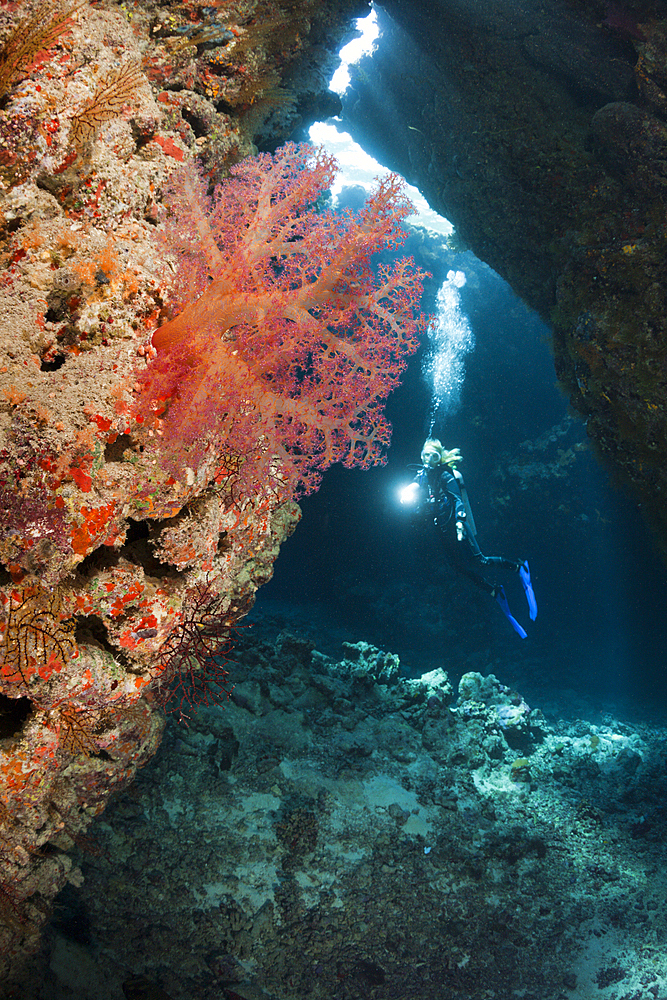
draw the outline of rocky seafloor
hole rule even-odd
[[[611,713],[543,713],[493,674],[464,673],[455,690],[442,669],[408,680],[396,655],[362,642],[344,642],[337,659],[316,650],[314,641],[270,617],[260,618],[240,636],[231,669],[235,685],[229,702],[193,710],[187,724],[169,721],[161,748],[130,789],[118,795],[78,849],[83,881],[61,892],[39,953],[24,967],[23,977],[0,995],[25,1000],[193,1000],[352,1000],[358,998],[440,1000],[657,1000],[667,997],[665,821],[664,729],[656,724],[624,721]]]

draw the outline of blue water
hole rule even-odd
[[[428,374],[430,344],[413,359],[400,390],[389,400],[388,411],[395,430],[386,466],[366,472],[331,468],[319,492],[302,502],[303,518],[294,536],[283,545],[273,580],[260,590],[253,619],[276,613],[313,631],[321,647],[325,630],[334,645],[340,638],[365,639],[400,654],[405,671],[411,675],[442,665],[456,678],[466,670],[494,671],[507,683],[521,683],[528,696],[581,706],[583,697],[627,715],[658,711],[665,684],[661,659],[667,637],[663,611],[667,601],[667,573],[634,496],[614,483],[613,475],[589,449],[584,422],[573,415],[556,383],[548,329],[492,270],[469,254],[443,253],[441,270],[427,286],[426,308],[431,311],[448,270],[465,271],[467,282],[457,290],[462,322],[468,323],[475,350],[466,351],[455,406],[440,408],[434,430],[447,447],[459,447],[483,552],[529,559],[540,610],[536,623],[530,623],[520,583],[501,574],[513,612],[530,634],[522,643],[493,602],[447,566],[431,534],[419,530],[396,500],[399,486],[410,481],[430,424],[434,393]]]

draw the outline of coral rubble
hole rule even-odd
[[[245,1000],[385,997],[421,1000],[483,1000],[493,994],[508,1000],[530,997],[589,999],[612,983],[620,984],[618,996],[660,996],[667,973],[664,955],[655,944],[664,933],[663,753],[664,730],[621,722],[612,716],[552,721],[494,677],[468,671],[455,694],[443,668],[408,680],[395,655],[362,642],[344,644],[341,658],[323,655],[309,637],[259,621],[237,648],[237,686],[226,710],[205,707],[185,730],[171,721],[151,774],[141,773],[131,795],[118,798],[96,829],[95,853],[80,852],[85,883],[67,888],[45,947],[20,985],[22,1000],[35,1000],[46,969],[70,995],[126,995],[138,988],[177,1000],[241,997]]]

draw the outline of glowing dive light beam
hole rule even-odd
[[[413,482],[401,488],[399,492],[399,502],[403,505],[409,506],[416,504],[419,489],[419,485],[417,482]]]

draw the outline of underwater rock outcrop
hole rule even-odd
[[[2,12],[0,66],[0,511],[0,982],[24,952],[34,949],[55,893],[80,877],[67,855],[114,791],[127,784],[160,744],[165,701],[184,711],[185,687],[200,685],[201,698],[226,697],[224,650],[235,625],[251,606],[255,591],[270,575],[281,541],[296,527],[298,506],[269,478],[244,495],[236,489],[239,455],[224,455],[214,476],[184,467],[170,476],[160,459],[160,420],[137,411],[137,379],[155,353],[149,338],[167,309],[175,271],[174,259],[156,237],[163,190],[175,168],[194,156],[215,181],[240,159],[257,151],[253,141],[261,132],[280,142],[302,124],[321,73],[348,30],[352,7],[240,0],[220,13],[197,4],[132,6],[27,1]],[[311,35],[319,47],[304,64],[305,40]],[[289,91],[278,84],[292,74]]]
[[[466,4],[451,0],[416,5],[408,0],[383,0],[377,6],[381,34],[373,53],[353,68],[351,85],[344,98],[343,127],[381,160],[419,186],[433,207],[455,224],[460,240],[491,266],[552,326],[557,374],[575,409],[588,419],[588,433],[599,450],[640,491],[663,544],[667,544],[666,321],[667,259],[664,252],[667,137],[667,23],[663,4],[653,0],[628,0],[624,3],[514,0],[476,0]]]

